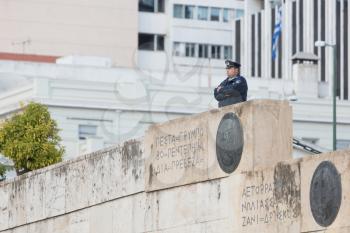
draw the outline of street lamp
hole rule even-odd
[[[315,44],[316,47],[329,47],[333,48],[333,149],[335,152],[336,148],[336,109],[337,83],[337,66],[336,68],[337,61],[336,52],[337,54],[336,48],[336,44],[329,44],[324,41],[316,41]]]

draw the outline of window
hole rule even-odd
[[[173,45],[173,56],[180,56],[180,43],[178,42],[174,42]]]
[[[197,19],[200,20],[208,20],[208,7],[199,6],[197,12]]]
[[[207,58],[220,59],[224,58],[228,59],[232,59],[232,46],[224,45],[216,45],[202,44],[190,43],[178,42],[174,42],[173,45],[173,56],[181,56],[190,57]]]
[[[164,0],[139,0],[139,11],[144,12],[164,12]]]
[[[157,35],[156,37],[157,39],[156,50],[159,51],[164,51],[164,36],[162,35]]]
[[[210,20],[213,21],[219,21],[220,17],[220,8],[211,8],[210,16]]]
[[[165,7],[164,0],[158,0],[157,9],[158,7],[158,12],[165,12]]]
[[[186,43],[185,48],[185,56],[188,57],[195,57],[195,44],[193,43]]]
[[[224,46],[224,59],[232,59],[232,46]]]
[[[174,8],[173,14],[174,18],[184,18],[184,13],[183,9],[184,9],[183,5],[176,4],[175,3]]]
[[[150,34],[144,34],[140,33],[139,36],[139,41],[138,48],[141,50],[154,50],[154,35]]]
[[[185,8],[185,18],[188,19],[192,19],[194,15],[194,6],[190,6],[186,5]]]
[[[229,9],[223,9],[223,22],[229,22],[229,18],[230,20],[229,15]]]
[[[244,10],[238,9],[236,10],[235,11],[235,17],[236,19],[241,18],[244,16]]]
[[[184,45],[186,44],[178,42],[174,42],[173,47],[173,55],[176,56],[184,56],[185,54],[185,47]]]
[[[148,34],[139,33],[139,44],[138,48],[141,50],[147,50],[152,51],[156,50],[159,51],[163,51],[164,49],[164,35],[160,35]]]
[[[212,45],[211,48],[211,58],[218,59],[220,59],[221,55],[220,57],[221,50],[221,46],[219,45]]]
[[[229,9],[225,8],[224,10],[223,8],[223,22],[229,22],[233,19],[235,19],[235,13],[233,9]]]
[[[199,44],[198,51],[198,57],[203,58],[208,58],[208,45],[204,44]]]
[[[79,138],[80,140],[84,140],[91,137],[95,137],[97,134],[97,126],[93,125],[79,125]]]
[[[154,0],[139,0],[139,11],[146,12],[154,12],[155,4],[154,5]]]
[[[236,9],[222,8],[214,7],[198,6],[190,5],[174,4],[173,13],[173,17],[176,18],[195,19],[202,20],[207,21],[205,20],[216,21],[221,21],[221,17],[223,22],[230,22],[232,19],[239,18],[243,17],[244,13],[245,12],[241,9]],[[158,3],[155,7],[164,11],[164,0],[162,0],[162,3]]]

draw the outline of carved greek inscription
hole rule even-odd
[[[245,186],[242,191],[241,214],[241,227],[247,227],[257,225],[270,224],[276,222],[282,222],[296,218],[298,215],[290,208],[285,204],[276,199],[274,192],[275,187],[273,182],[269,183],[270,182],[262,182],[260,183],[250,184]]]
[[[181,131],[176,134],[161,135],[156,137],[155,140],[152,153],[154,157],[152,168],[152,176],[158,176],[163,175],[170,172],[187,169],[204,165],[204,159],[203,155],[205,143],[204,137],[206,137],[205,129],[201,127]]]

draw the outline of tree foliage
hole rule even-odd
[[[37,169],[62,161],[62,156],[64,152],[64,148],[59,145],[60,139],[56,122],[52,120],[47,107],[40,104],[31,102],[24,108],[23,112],[15,115],[11,118],[5,121],[0,130],[0,153],[11,159],[18,174],[20,174]]]
[[[0,181],[4,180],[6,178],[5,175],[7,169],[6,166],[0,163]]]

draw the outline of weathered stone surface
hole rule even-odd
[[[336,228],[328,229],[320,231],[318,232],[323,233],[349,233],[350,231],[350,227],[339,227],[341,228]],[[312,233],[311,231],[310,233]]]
[[[8,229],[9,211],[9,198],[10,194],[9,187],[10,184],[0,183],[0,231],[3,230]]]
[[[80,211],[69,214],[69,221],[67,225],[68,231],[69,232],[71,233],[76,232],[82,233],[97,232],[103,232],[102,230],[100,231],[93,231],[91,230],[94,225],[93,224],[98,220],[96,219],[91,220],[91,208],[90,208]],[[100,222],[104,222],[103,216],[101,216],[100,221]],[[95,215],[92,217],[96,217]]]
[[[26,204],[27,222],[31,222],[43,218],[45,213],[44,210],[44,205],[45,183],[45,174],[39,174],[35,176],[31,176],[26,179],[27,184],[26,185],[26,200],[27,200]]]
[[[68,166],[58,166],[50,170],[46,170],[48,171],[43,173],[46,175],[45,185],[44,204],[45,217],[51,217],[66,213],[65,212],[65,207],[66,201],[65,197],[66,189],[66,179]]]
[[[65,192],[66,207],[64,211],[69,212],[88,206],[89,202],[89,193],[91,186],[91,181],[92,177],[88,169],[90,163],[86,160],[82,160],[76,163],[72,163],[70,166],[70,172],[67,173],[67,181],[65,185],[67,192]],[[84,195],[77,195],[78,192]]]
[[[301,203],[300,202],[300,176],[298,163],[280,163],[268,169],[245,172],[240,183],[230,187],[240,187],[237,194],[232,189],[231,194],[237,195],[233,197],[236,201],[233,207],[235,213],[237,214],[233,220],[234,232],[254,232],[269,233],[273,232],[284,233],[300,232]]]
[[[24,226],[16,228],[12,231],[10,231],[8,232],[15,233],[27,233],[28,229],[28,227],[27,226]]]
[[[172,229],[181,226],[186,226],[223,219],[229,222],[230,208],[229,203],[231,198],[228,192],[228,186],[227,179],[220,180],[215,180],[197,183],[187,186],[182,186],[171,189],[164,190],[160,192],[151,192],[146,194],[146,198],[145,227],[144,231],[155,231],[163,229]]]
[[[28,224],[28,233],[49,232],[85,233],[106,232],[116,233],[141,232],[198,232],[202,233],[209,232],[254,232],[258,231],[267,233],[282,232],[291,233],[300,232],[300,207],[299,172],[297,164],[279,164],[274,167],[232,175],[224,178],[211,180],[154,192],[143,192],[123,197],[59,216]],[[263,206],[260,206],[260,201],[263,201]]]
[[[125,142],[121,145],[106,149],[77,159],[52,166],[29,173],[16,178],[11,181],[1,182],[0,187],[0,231],[10,228],[58,216],[85,208],[121,197],[143,191],[144,189],[144,162],[142,145],[140,141],[133,140]],[[36,226],[30,231],[37,232],[42,231],[43,227]],[[43,231],[49,232],[45,227]],[[75,225],[68,223],[68,225]]]
[[[145,206],[145,193],[140,193],[128,197],[116,200],[111,203],[112,208],[113,222],[112,224],[113,232],[114,233],[122,232],[125,233],[144,232],[145,226],[147,223],[144,221],[145,217],[145,213],[148,207]],[[153,206],[148,208],[154,208]],[[119,220],[123,219],[123,221]]]
[[[208,161],[208,139],[207,114],[201,114],[194,117],[174,120],[164,124],[152,126],[148,131],[145,138],[145,152],[149,157],[146,166],[146,181],[147,190],[153,190],[181,185],[208,179],[207,175]]]
[[[164,229],[155,231],[151,231],[148,233],[177,233],[181,232],[202,233],[209,233],[226,232],[230,232],[229,229],[229,225],[228,220],[222,220],[218,219],[220,220],[216,220],[204,222],[199,222],[195,224],[190,225],[178,226],[171,228]]]
[[[113,233],[113,205],[107,204],[103,204],[90,209],[89,214],[89,219],[87,219],[86,223],[89,227],[90,224],[90,231],[86,231],[89,232],[98,232],[109,233]],[[120,213],[124,211],[124,209],[119,209]]]
[[[291,109],[287,102],[261,101],[256,100],[234,105],[189,117],[181,118],[161,124],[152,125],[146,133],[145,140],[146,170],[145,183],[147,191],[162,189],[226,176],[230,173],[250,170],[270,165],[283,160],[290,159],[291,153],[292,128],[291,121]],[[223,169],[223,164],[226,164],[227,169]]]
[[[26,206],[26,200],[27,202],[26,195],[26,179],[25,177],[21,177],[16,180],[16,182],[10,183],[8,187],[9,188],[9,192],[8,209],[8,224],[10,228],[26,223],[27,219]]]
[[[350,213],[348,193],[350,193],[350,151],[340,151],[298,160],[278,161],[283,158],[288,158],[291,152],[291,129],[283,128],[283,119],[288,119],[290,107],[282,102],[266,101],[254,101],[213,111],[166,124],[151,129],[152,135],[167,135],[166,129],[183,139],[175,139],[175,146],[196,142],[198,151],[191,154],[203,159],[203,164],[174,172],[170,169],[167,176],[163,176],[147,191],[144,184],[152,177],[144,177],[148,165],[161,163],[150,159],[147,166],[144,162],[144,146],[153,143],[154,137],[147,137],[145,141],[131,141],[67,162],[29,173],[16,179],[0,183],[0,233],[94,233],[98,232],[111,233],[188,232],[203,233],[213,232],[230,233],[309,233],[314,232],[341,233],[350,232],[348,217]],[[217,158],[217,129],[224,116],[234,113],[242,126],[244,147],[238,166],[232,170],[222,170]],[[333,222],[327,228],[318,224],[312,213],[310,197],[311,184],[316,187],[314,194],[317,205],[321,206],[318,213],[325,209],[327,213],[335,210],[334,200],[339,192],[332,196],[337,182],[333,176],[338,173],[340,178],[341,192],[339,210]],[[235,138],[235,123],[225,122],[226,127],[234,130],[226,132],[224,128],[220,133],[221,140],[237,140],[233,144],[239,146],[240,139]],[[315,171],[325,163],[332,163],[337,171],[321,169],[315,176]],[[223,163],[230,164],[234,159],[224,151]],[[223,148],[229,150],[238,148],[225,143]],[[158,142],[158,150],[163,149],[163,142]],[[328,199],[322,192],[326,192],[333,198]],[[185,139],[185,132],[194,132]],[[260,122],[266,122],[274,126],[266,125]],[[278,141],[276,146],[270,140]],[[321,183],[326,186],[316,186]]]
[[[47,221],[47,224],[51,224],[52,226],[52,232],[57,233],[69,233],[70,216],[71,215],[68,214],[58,217],[52,219],[52,218]],[[82,211],[85,212],[85,210]],[[27,232],[30,233],[32,232]],[[84,233],[86,233],[85,231]]]

